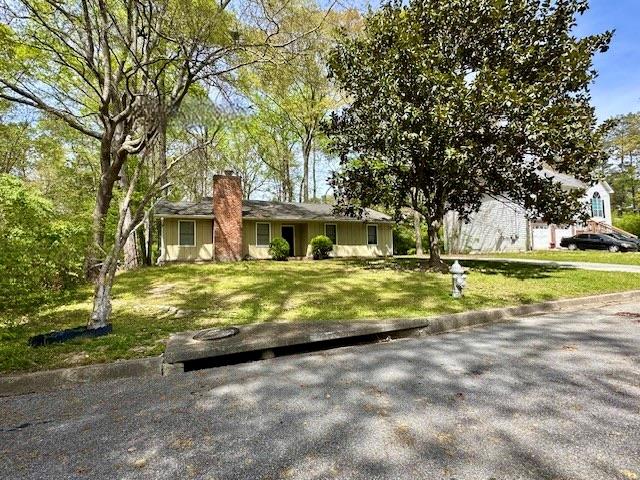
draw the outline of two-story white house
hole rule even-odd
[[[479,211],[466,222],[460,220],[456,212],[451,211],[444,218],[445,249],[450,253],[498,252],[553,249],[559,246],[561,239],[585,231],[609,231],[612,227],[611,201],[610,196],[613,191],[606,181],[602,181],[588,188],[584,183],[571,176],[545,169],[542,174],[560,182],[566,190],[586,188],[584,202],[590,204],[591,217],[587,224],[561,225],[549,224],[540,220],[528,219],[523,208],[507,198],[486,196]]]

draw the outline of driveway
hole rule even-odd
[[[522,263],[527,264],[560,267],[567,267],[585,270],[636,273],[640,273],[640,266],[636,265],[584,262],[547,260],[516,258],[492,257],[474,256],[476,255],[464,256],[458,256],[448,255],[443,257],[445,259],[457,259],[461,262],[468,261],[491,262]]]
[[[317,478],[400,479],[637,479],[640,474],[640,318],[618,312],[640,313],[640,305],[626,305],[524,318],[508,323],[420,339],[408,339],[276,359],[156,379],[130,379],[78,387],[70,390],[0,399],[0,478],[108,478],[313,479]]]

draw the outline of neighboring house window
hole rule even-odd
[[[600,196],[599,192],[594,192],[591,202],[592,217],[598,217],[605,218],[604,207],[604,202]]]
[[[268,223],[256,223],[256,242],[257,246],[268,246],[271,240],[271,225]]]
[[[335,224],[325,224],[324,229],[325,227],[325,236],[327,236],[332,242],[335,246],[337,243],[337,225]]]
[[[377,225],[368,225],[367,228],[367,241],[368,245],[377,245],[378,241],[378,230]]]
[[[179,246],[195,246],[195,221],[179,221]]]

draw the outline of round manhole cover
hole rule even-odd
[[[202,331],[193,336],[194,340],[205,341],[214,341],[233,336],[239,333],[239,329],[235,327],[230,327],[228,328],[215,328]]]

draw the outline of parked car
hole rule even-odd
[[[631,237],[617,232],[613,232],[605,234],[623,242],[624,242],[635,244],[640,250],[640,238]]]
[[[624,252],[631,251],[638,251],[638,246],[634,243],[620,240],[605,234],[585,233],[569,237],[563,237],[559,245],[573,251],[577,249],[584,250],[608,250],[612,252],[616,252],[620,251]]]

